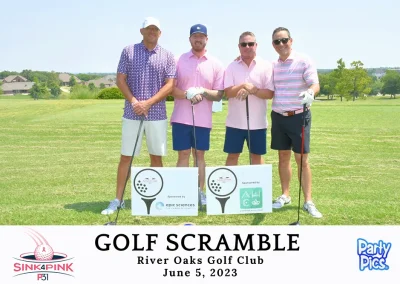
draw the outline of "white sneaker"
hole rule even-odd
[[[207,204],[206,196],[203,192],[202,190],[200,193],[200,198],[201,198],[200,202],[201,200],[201,205],[203,205],[203,206]]]
[[[316,218],[321,218],[323,217],[321,213],[319,212],[315,206],[315,204],[311,201],[307,201],[309,202],[304,203],[303,208],[306,211],[313,217]]]
[[[273,202],[272,207],[274,209],[279,209],[286,205],[291,204],[291,197],[289,196],[281,195]]]
[[[119,206],[122,208],[125,208],[125,204],[123,200],[122,203],[117,199],[115,199],[111,201],[108,207],[101,212],[101,214],[106,215],[110,215],[117,211]]]

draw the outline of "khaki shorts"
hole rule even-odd
[[[138,156],[140,153],[142,142],[143,134],[145,134],[147,146],[149,154],[157,156],[165,156],[167,153],[167,120],[160,120],[158,121],[144,121],[141,130],[138,142],[136,148],[134,156]],[[122,118],[122,138],[121,155],[128,156],[132,156],[138,133],[140,124],[140,120],[133,120]]]

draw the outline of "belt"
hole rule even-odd
[[[279,114],[283,116],[295,116],[293,115],[303,113],[303,109],[300,109],[292,111],[281,112],[283,113],[276,112]],[[307,111],[310,109],[308,108],[304,109]]]

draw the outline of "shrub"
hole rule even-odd
[[[114,87],[110,87],[112,88],[106,88],[100,91],[99,94],[97,98],[100,99],[124,99],[124,97],[122,93],[119,89],[120,88]]]
[[[95,99],[97,96],[98,92],[96,91],[90,91],[88,87],[83,85],[77,84],[71,88],[70,95],[70,99]]]

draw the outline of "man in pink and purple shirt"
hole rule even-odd
[[[257,44],[255,35],[251,32],[245,32],[240,35],[238,47],[240,52],[240,58],[232,62],[227,68],[225,72],[224,83],[225,94],[228,99],[228,113],[226,121],[226,131],[224,148],[224,152],[228,153],[226,164],[228,166],[234,166],[238,164],[239,157],[243,149],[244,141],[247,141],[248,146],[251,158],[251,164],[261,164],[264,162],[262,156],[267,153],[266,144],[266,137],[267,121],[266,117],[267,103],[267,99],[271,99],[274,93],[274,89],[272,81],[272,65],[268,62],[256,56]],[[245,99],[248,98],[249,114],[247,114]],[[247,115],[249,115],[249,130],[247,123]],[[250,132],[250,137],[247,136]]]
[[[167,146],[167,128],[166,97],[172,90],[175,84],[174,80],[176,76],[176,67],[173,54],[160,46],[157,41],[161,35],[160,23],[157,19],[149,17],[144,20],[140,33],[144,36],[142,42],[125,47],[122,52],[118,66],[117,75],[117,85],[125,97],[125,106],[122,121],[122,141],[120,161],[118,167],[116,193],[116,198],[110,202],[109,206],[100,213],[107,215],[114,213],[119,207],[124,207],[123,194],[131,160],[140,153],[142,137],[145,133],[150,160],[150,167],[163,167],[162,156],[166,156]],[[133,152],[136,139],[138,145]]]
[[[305,201],[303,209],[316,218],[321,218],[322,214],[317,209],[311,198],[311,171],[308,158],[308,153],[310,152],[311,104],[314,99],[314,95],[320,91],[317,70],[315,66],[307,57],[292,50],[293,37],[291,38],[289,30],[281,27],[274,30],[272,37],[272,44],[279,56],[278,62],[274,62],[274,78],[275,92],[272,104],[271,121],[272,121],[271,136],[271,149],[278,150],[279,160],[279,172],[281,183],[282,195],[275,200],[272,207],[278,209],[291,202],[289,191],[290,180],[292,173],[290,160],[292,151],[294,152],[299,174],[302,163],[302,185]],[[303,114],[305,118],[303,158],[301,160]],[[306,105],[305,112],[303,110],[303,105]]]
[[[195,166],[197,158],[197,165],[199,169],[199,186],[201,190],[201,203],[205,206],[206,200],[203,191],[205,180],[205,151],[208,151],[210,146],[210,134],[212,126],[212,107],[213,101],[220,101],[223,94],[223,83],[224,69],[220,61],[209,54],[206,49],[208,38],[207,29],[204,25],[198,24],[191,27],[189,40],[192,47],[190,51],[180,56],[177,62],[177,76],[176,85],[173,91],[174,101],[174,107],[171,119],[173,143],[173,149],[178,152],[178,156],[177,167],[189,167],[189,159],[192,151]],[[194,136],[193,129],[196,131]]]

